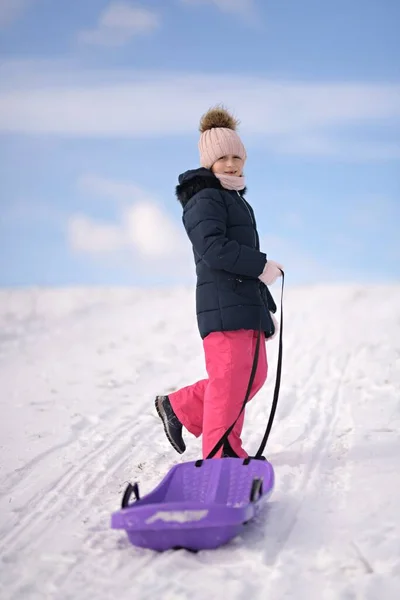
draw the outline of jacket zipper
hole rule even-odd
[[[239,192],[237,191],[238,196],[240,197],[248,212],[250,216],[253,226],[254,238],[255,246],[257,249],[257,240],[256,235],[255,224],[250,210],[246,202]]]

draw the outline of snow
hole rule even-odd
[[[131,546],[124,532],[110,530],[110,514],[118,508],[127,482],[138,481],[142,494],[152,490],[173,464],[199,458],[200,441],[186,435],[188,451],[181,457],[169,446],[154,409],[153,396],[192,382],[205,374],[201,344],[194,317],[193,289],[21,289],[0,291],[0,450],[0,597],[6,599],[106,600],[111,599],[200,600],[225,597],[232,599],[388,600],[400,598],[400,285],[343,286],[329,285],[286,289],[285,298],[284,362],[280,402],[266,454],[276,470],[276,487],[266,510],[226,547],[197,554],[181,551],[158,554]],[[248,408],[244,434],[246,447],[254,453],[261,439],[272,397],[278,344],[276,339],[268,343],[269,381]],[[279,284],[271,290],[279,300]]]
[[[181,510],[179,511],[159,511],[146,520],[146,524],[153,523],[159,520],[166,522],[176,522],[183,523],[188,522],[199,521],[203,519],[208,515],[209,511],[207,510]]]

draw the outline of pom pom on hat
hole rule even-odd
[[[231,154],[239,156],[245,161],[247,156],[244,146],[239,136],[236,131],[239,121],[232,116],[223,106],[217,106],[207,111],[201,118],[199,128],[201,134],[199,142],[200,162],[202,167],[211,168],[214,163],[224,156]]]
[[[232,116],[224,107],[216,107],[211,109],[204,114],[201,119],[199,129],[201,133],[202,133],[213,128],[227,128],[235,131],[238,125],[239,125],[239,121]]]

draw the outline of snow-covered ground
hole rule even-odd
[[[0,292],[0,557],[0,595],[1,599],[111,600],[202,600],[222,597],[231,599],[388,600],[400,598],[400,286],[313,286],[285,291],[284,367],[280,402],[266,454],[276,469],[276,487],[266,511],[245,529],[244,534],[225,548],[194,554],[182,551],[157,554],[130,546],[124,532],[110,530],[110,514],[118,509],[127,481],[139,481],[143,494],[152,489],[175,462],[198,458],[201,442],[187,436],[188,452],[180,458],[169,445],[153,408],[154,395],[191,382],[205,374],[201,343],[194,318],[193,291],[182,288],[171,290],[18,290]],[[277,340],[268,343],[270,375],[267,385],[248,408],[244,439],[250,452],[257,448],[265,426],[273,390],[277,350]],[[271,288],[278,301],[279,284]]]

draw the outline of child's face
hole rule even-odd
[[[222,157],[217,161],[213,164],[212,169],[213,173],[222,174],[226,174],[238,176],[242,176],[243,172],[244,162],[241,158],[235,155],[227,155]]]

